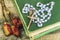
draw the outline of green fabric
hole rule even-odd
[[[56,30],[60,29],[60,26],[58,26],[54,28],[44,32],[34,36],[34,39],[36,39],[49,33]]]
[[[24,14],[22,13],[22,9],[26,3],[28,3],[32,5],[37,9],[38,9],[36,6],[37,2],[40,2],[44,4],[48,3],[52,1],[56,2],[55,3],[54,7],[52,11],[52,15],[51,19],[47,22],[43,24],[43,28],[44,27],[48,25],[50,25],[59,21],[60,21],[60,3],[59,5],[60,1],[60,0],[56,1],[58,0],[16,0],[17,3],[21,11],[21,13],[23,16],[27,26],[29,22],[29,19],[27,18],[28,14]],[[34,23],[32,23],[30,27],[29,31],[33,31],[39,29],[41,28],[37,27],[38,26]]]

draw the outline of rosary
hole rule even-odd
[[[40,2],[37,3],[36,6],[37,7],[40,9],[36,10],[36,8],[32,7],[34,6],[27,3],[25,4],[22,10],[22,13],[27,14],[28,12],[29,16],[26,17],[30,18],[30,21],[28,25],[28,30],[32,22],[36,24],[37,24],[38,27],[42,27],[43,25],[43,23],[48,22],[46,21],[50,20],[51,16],[52,16],[51,12],[55,3],[56,2],[51,1],[53,2],[46,3],[48,4],[43,4]]]

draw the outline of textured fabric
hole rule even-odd
[[[60,30],[56,30],[58,31],[53,32],[42,37],[36,40],[60,40],[60,35],[59,37],[60,33]]]

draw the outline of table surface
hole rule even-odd
[[[60,30],[56,30],[58,31],[53,32],[42,37],[37,40],[60,40],[60,35],[59,37],[60,33]]]
[[[56,30],[58,31],[55,31],[42,37],[36,40],[60,40],[60,30]],[[12,35],[8,37],[5,36],[1,28],[2,28],[0,25],[0,38],[1,40],[4,40],[2,39],[1,38],[9,38],[9,40],[12,40],[11,38],[13,38],[14,37],[15,39],[12,39],[14,40],[16,39],[16,37],[13,36]],[[28,40],[25,36],[24,34],[22,40],[27,40]],[[8,7],[10,10],[11,11],[14,10],[12,6],[12,8]],[[9,5],[9,1],[11,0],[6,0]],[[21,40],[22,39],[19,38],[18,37],[17,40]],[[11,10],[11,9],[12,9],[13,10]],[[4,36],[5,37],[3,37],[3,36]],[[7,40],[8,40],[8,39],[7,39]]]

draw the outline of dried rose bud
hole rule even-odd
[[[5,22],[3,26],[3,30],[6,36],[10,35],[12,33],[11,26],[7,23]]]
[[[12,20],[12,24],[15,25],[17,24],[17,18],[13,18]]]
[[[21,20],[19,18],[15,17],[14,19],[13,17],[12,24],[15,25],[17,27],[21,27],[22,28],[23,27],[22,24]]]
[[[19,29],[15,26],[10,27],[12,28],[12,31],[15,36],[20,36],[20,34]]]
[[[22,24],[22,23],[20,19],[17,19],[17,26],[23,25]]]

